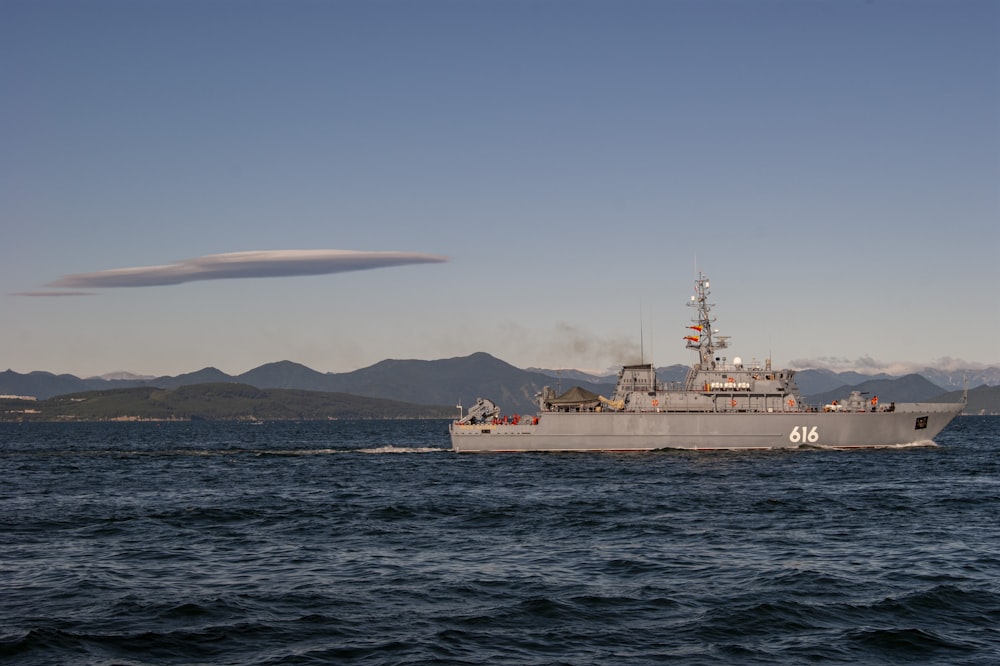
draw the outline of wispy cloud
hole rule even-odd
[[[412,264],[446,262],[447,258],[439,255],[391,251],[377,252],[342,250],[268,250],[217,254],[179,261],[173,264],[104,270],[95,272],[66,275],[44,286],[65,289],[139,287],[171,285],[203,280],[320,275]],[[86,292],[24,292],[20,295],[82,295]]]
[[[92,292],[78,291],[26,291],[24,292],[13,292],[9,295],[17,296],[36,297],[61,297],[84,296],[89,296],[96,295]]]
[[[852,371],[864,374],[878,374],[882,373],[899,376],[928,369],[940,370],[945,372],[963,369],[981,369],[987,367],[986,364],[949,357],[942,357],[934,361],[920,363],[901,361],[882,361],[866,356],[855,359],[832,357],[808,358],[792,359],[788,365],[793,368],[800,369],[822,369],[838,372]]]

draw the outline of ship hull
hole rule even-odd
[[[861,412],[692,413],[688,412],[542,412],[537,424],[466,425],[452,424],[450,428],[453,451],[459,452],[518,452],[549,451],[560,452],[601,451],[634,452],[662,449],[724,450],[780,449],[805,447],[862,448],[931,444],[933,439],[963,408],[963,404],[939,403],[897,403],[895,411]]]

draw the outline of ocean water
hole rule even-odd
[[[961,417],[937,437],[938,447],[855,451],[605,454],[452,454],[444,421],[385,422],[0,424],[0,662],[16,664],[605,664],[1000,663],[1000,417]]]

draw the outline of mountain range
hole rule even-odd
[[[0,421],[31,421],[184,420],[248,420],[255,421],[288,420],[450,418],[455,413],[451,407],[423,405],[333,392],[323,392],[292,389],[261,389],[235,382],[194,384],[168,389],[147,386],[111,389],[68,394],[47,399],[30,401],[0,398]]]
[[[339,393],[424,405],[473,405],[478,397],[489,397],[508,413],[527,413],[535,411],[535,394],[550,385],[559,392],[580,384],[595,392],[610,396],[614,389],[616,375],[593,375],[576,370],[521,369],[480,351],[469,356],[427,361],[388,359],[362,369],[344,373],[322,373],[290,360],[266,364],[239,375],[229,375],[212,367],[181,375],[150,378],[116,372],[113,378],[87,378],[37,371],[23,374],[8,370],[0,373],[0,394],[35,397],[41,400],[56,396],[87,391],[137,387],[174,388],[196,384],[237,383],[261,389],[289,389]],[[1000,413],[1000,379],[1000,367],[944,373],[930,369],[900,377],[811,369],[797,371],[796,381],[810,405],[845,398],[852,389],[879,395],[881,401],[909,402],[959,399],[965,380],[970,388],[968,413]],[[666,383],[683,381],[689,368],[681,364],[657,368],[657,378]]]

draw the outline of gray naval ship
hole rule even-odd
[[[657,380],[653,364],[626,365],[619,371],[615,393],[609,399],[576,386],[559,396],[548,386],[538,396],[539,413],[530,416],[504,415],[492,400],[480,398],[473,407],[450,425],[452,447],[455,452],[605,451],[629,452],[662,449],[717,450],[771,449],[808,447],[855,448],[933,444],[932,439],[962,410],[966,403],[880,403],[855,391],[844,400],[813,408],[803,401],[791,370],[773,370],[769,359],[762,365],[755,361],[745,364],[738,356],[730,362],[717,354],[728,345],[728,337],[717,336],[708,300],[710,283],[705,274],[699,274],[689,305],[696,309],[685,345],[699,355],[683,382],[666,385]]]

